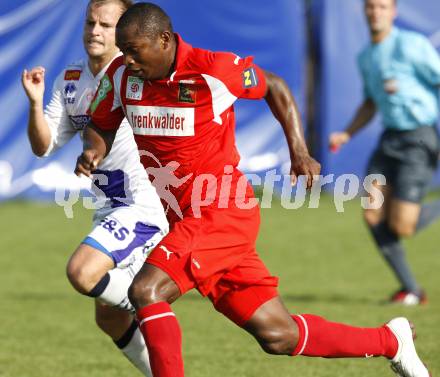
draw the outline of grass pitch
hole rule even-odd
[[[359,199],[346,204],[344,213],[336,213],[331,197],[322,198],[319,209],[284,210],[277,202],[271,209],[262,210],[262,225],[257,248],[273,274],[280,276],[280,291],[288,308],[293,312],[319,314],[331,320],[366,326],[376,326],[396,316],[405,315],[416,324],[419,353],[435,375],[440,374],[440,260],[439,223],[405,243],[416,276],[427,291],[430,302],[425,307],[406,308],[388,305],[383,302],[398,285],[376,250],[362,222]],[[116,377],[140,375],[120,354],[109,340],[94,325],[92,300],[75,293],[66,280],[64,270],[68,257],[90,229],[91,212],[75,206],[73,221],[65,218],[62,208],[51,205],[20,202],[0,204],[0,265],[2,269],[0,276],[0,377]],[[250,336],[213,310],[210,303],[194,292],[190,292],[173,306],[182,325],[186,371],[188,377],[228,376],[241,377],[263,376],[268,377],[292,376],[305,377],[360,377],[394,376],[384,359],[352,359],[336,360],[267,356]]]

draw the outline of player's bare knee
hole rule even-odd
[[[165,272],[154,266],[145,263],[144,265],[135,277],[131,285],[128,290],[128,297],[133,306],[137,309],[145,306],[159,302],[167,302],[171,304],[173,302],[180,296],[180,291],[178,285]]]
[[[298,342],[298,332],[295,326],[268,326],[267,328],[261,329],[254,333],[254,335],[263,350],[268,353],[272,355],[291,355],[295,349],[296,345]]]
[[[416,228],[416,224],[411,222],[405,221],[391,221],[389,224],[389,228],[400,238],[405,238],[413,236],[415,232]]]
[[[92,287],[89,287],[87,283],[87,278],[83,268],[82,267],[69,262],[66,268],[66,274],[69,281],[75,290],[76,290],[80,293],[85,295],[89,292]]]
[[[89,293],[95,286],[99,281],[102,276],[98,276],[90,271],[89,267],[70,261],[69,262],[66,268],[66,274],[71,285],[80,293],[84,295],[88,295]]]
[[[272,329],[261,334],[257,338],[257,340],[261,346],[263,350],[267,353],[275,355],[292,355],[295,349],[296,345],[298,341],[298,335],[294,328],[281,328],[279,329]]]
[[[144,279],[137,279],[135,278],[129,288],[128,293],[128,297],[130,301],[135,308],[138,308],[158,302],[164,301],[162,297],[159,294],[157,285]]]

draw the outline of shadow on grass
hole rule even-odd
[[[3,297],[6,299],[17,301],[62,301],[68,299],[70,294],[61,293],[45,292],[22,292],[18,293],[8,293]]]
[[[303,294],[305,295],[297,294],[284,294],[282,296],[283,300],[287,301],[307,303],[319,303],[348,304],[357,304],[380,305],[384,305],[388,303],[382,299],[373,299],[365,297],[359,296],[358,297],[338,294],[330,295],[319,295]]]
[[[322,303],[345,304],[355,304],[380,305],[388,305],[390,303],[382,298],[375,299],[359,296],[358,297],[345,295],[336,294],[327,296],[323,295],[303,294],[284,294],[280,296],[285,302],[304,303]],[[209,299],[200,295],[196,292],[192,292],[185,295],[178,300],[193,301],[209,301]]]

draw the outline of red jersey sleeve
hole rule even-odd
[[[120,67],[122,60],[119,58],[116,58],[109,67],[106,73],[102,78],[99,86],[91,103],[89,110],[92,123],[102,130],[113,130],[118,129],[125,116],[122,107],[121,101],[118,93],[117,86],[115,82],[115,73],[118,67]]]
[[[232,53],[224,52],[210,52],[206,61],[208,63],[206,69],[207,73],[221,81],[235,97],[240,98],[255,99],[259,99],[265,96],[267,88],[264,72],[260,67],[253,63],[253,57],[248,57],[242,58]]]

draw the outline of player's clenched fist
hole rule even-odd
[[[347,143],[350,139],[350,134],[347,132],[335,132],[330,135],[329,140],[329,146],[331,151],[333,152],[337,152],[341,146]]]
[[[290,171],[292,181],[292,185],[295,185],[297,181],[297,177],[302,175],[307,177],[307,189],[311,188],[313,183],[314,177],[320,174],[321,169],[321,165],[314,159],[310,155],[306,154],[300,154],[295,156],[292,160],[291,167],[291,173]]]
[[[45,71],[44,67],[38,66],[40,67],[33,67],[30,71],[24,70],[22,74],[22,84],[27,95],[32,104],[42,104],[43,100],[45,86],[44,88],[44,77]]]
[[[83,175],[90,177],[93,171],[95,170],[102,159],[102,157],[99,157],[98,152],[92,149],[90,150],[86,150],[78,157],[74,173],[78,176]]]

